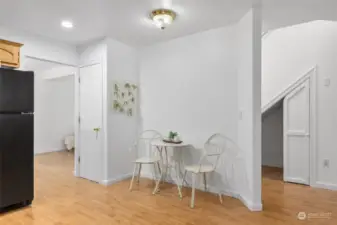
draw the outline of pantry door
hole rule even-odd
[[[103,138],[104,138],[102,130],[103,118],[103,73],[101,64],[93,64],[95,65],[85,66],[80,68],[79,73],[79,125],[80,141],[79,139],[80,154],[79,158],[80,172],[80,176],[89,180],[97,182],[101,182],[103,177]]]
[[[284,102],[284,181],[297,183],[309,185],[310,181],[310,79],[308,78],[301,84],[285,97]]]

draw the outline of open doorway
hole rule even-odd
[[[74,169],[74,140],[75,126],[74,121],[75,109],[74,105],[75,101],[75,81],[74,74],[77,68],[65,65],[32,58],[25,58],[23,65],[20,69],[34,71],[34,132],[34,151],[36,163],[43,165],[55,171],[62,171],[73,174]]]
[[[266,112],[262,114],[262,174],[263,178],[268,179],[279,180],[283,180],[283,99],[282,99]]]

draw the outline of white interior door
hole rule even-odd
[[[101,64],[92,65],[80,68],[80,99],[79,104],[80,124],[79,122],[80,138],[79,142],[80,148],[80,177],[82,177],[99,183],[102,179],[103,163],[103,150],[102,119],[103,118],[102,103],[103,94],[102,89],[103,82],[102,81],[102,69]]]
[[[310,79],[307,79],[293,91],[285,97],[284,102],[284,181],[285,181],[309,185],[310,179]]]

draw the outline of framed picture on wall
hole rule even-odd
[[[113,89],[112,96],[112,107],[113,111],[124,114],[131,117],[135,114],[136,110],[136,106],[138,87],[137,85],[131,82],[123,81],[122,82],[118,81],[113,81],[112,84],[112,91]]]

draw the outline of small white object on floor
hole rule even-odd
[[[66,139],[65,140],[64,142],[66,146],[66,149],[69,151],[73,149],[74,147],[74,136],[68,136],[64,138]]]

